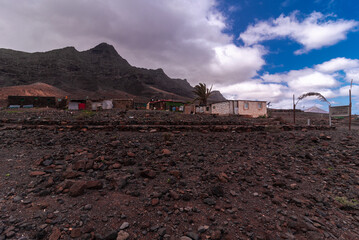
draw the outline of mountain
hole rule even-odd
[[[99,97],[116,97],[120,98],[129,97],[136,97],[141,99],[160,98],[166,98],[186,100],[191,100],[194,96],[192,92],[193,88],[186,80],[178,79],[174,79],[167,76],[162,69],[158,69],[154,70],[135,67],[130,65],[127,61],[118,54],[114,47],[106,43],[101,43],[95,47],[86,51],[79,52],[74,47],[70,47],[44,52],[29,53],[5,49],[0,49],[0,87],[4,87],[22,85],[27,85],[39,82],[53,86],[78,97],[92,96]],[[226,99],[217,91],[213,95],[211,101],[222,101]]]
[[[64,91],[50,85],[43,83],[33,83],[35,84],[23,85],[6,87],[0,88],[0,99],[6,99],[8,95],[21,96],[46,96],[61,97],[69,95],[68,93]]]
[[[328,114],[328,112],[319,108],[315,106],[313,106],[305,110],[304,111],[304,112],[313,113],[321,113]]]

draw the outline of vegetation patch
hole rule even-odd
[[[354,199],[351,199],[351,200],[345,197],[335,197],[335,199],[338,203],[342,205],[340,208],[344,210],[348,210],[359,209],[359,204],[358,200]]]
[[[6,110],[5,112],[10,114],[19,113],[22,111],[18,110]]]
[[[96,113],[92,111],[88,110],[85,110],[81,111],[77,116],[76,114],[75,119],[80,120],[81,120],[93,117],[95,114],[96,116]]]

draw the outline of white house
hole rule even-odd
[[[226,115],[244,115],[253,117],[266,116],[267,116],[267,108],[266,101],[262,101],[240,100],[227,100],[227,101],[215,103],[211,104],[211,114]]]

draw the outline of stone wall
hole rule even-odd
[[[228,101],[224,102],[223,102],[212,104],[211,107],[211,113],[214,114],[225,115],[232,114],[232,112],[230,110],[230,102]]]

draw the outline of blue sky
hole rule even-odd
[[[343,30],[345,37],[332,43],[327,43],[324,41],[315,48],[306,50],[302,53],[296,53],[296,51],[303,49],[304,45],[296,39],[287,35],[283,36],[275,35],[266,40],[259,42],[268,51],[263,57],[266,63],[262,67],[255,78],[260,78],[266,75],[272,75],[281,74],[288,78],[293,77],[289,73],[294,70],[301,71],[312,69],[317,65],[330,61],[335,65],[343,64],[359,58],[359,35],[358,28],[359,4],[354,1],[321,0],[315,1],[298,0],[276,1],[229,1],[222,1],[218,7],[227,19],[230,27],[224,31],[235,36],[239,36],[248,30],[249,26],[258,26],[259,23],[273,23],[273,19],[277,19],[281,16],[286,17],[293,15],[299,25],[315,13],[324,15],[318,21],[313,21],[313,26],[326,24],[328,25],[340,22],[352,22],[352,27]],[[348,80],[353,79],[354,88],[353,90],[353,111],[357,113],[359,109],[356,103],[358,90],[356,85],[359,84],[358,74],[352,75],[350,79],[346,79],[345,67],[329,73],[338,81],[337,84],[321,84],[320,88],[311,86],[311,83],[304,87],[309,91],[317,91],[322,93],[334,105],[344,105],[348,104],[348,98],[346,89],[349,84]],[[300,108],[308,108],[314,104],[327,110],[327,104],[309,99],[298,104]],[[246,43],[239,37],[233,41],[238,46],[242,46]],[[338,92],[333,94],[328,93],[328,89]],[[350,69],[358,69],[358,63],[357,63]],[[294,91],[297,96],[303,93],[303,90],[298,92]],[[286,80],[280,83],[285,86],[287,85]],[[289,104],[284,103],[282,107],[287,107]],[[313,86],[316,80],[317,79],[313,78]],[[328,26],[328,32],[332,29]],[[274,24],[268,24],[270,27]],[[337,64],[334,63],[336,58]]]
[[[134,0],[128,1],[106,0],[53,0],[0,0],[0,48],[7,48],[30,52],[43,51],[69,46],[73,46],[80,51],[87,50],[102,42],[113,44],[119,54],[135,66],[149,68],[162,68],[171,77],[186,79],[193,85],[203,81],[221,91],[224,96],[230,99],[269,100],[274,108],[291,108],[293,93],[297,97],[306,92],[312,91],[321,93],[334,105],[348,105],[348,90],[351,78],[353,81],[353,112],[359,114],[359,5],[356,0],[262,0],[221,0]],[[308,108],[315,105],[327,110],[327,104],[309,98],[300,102],[299,109]]]

